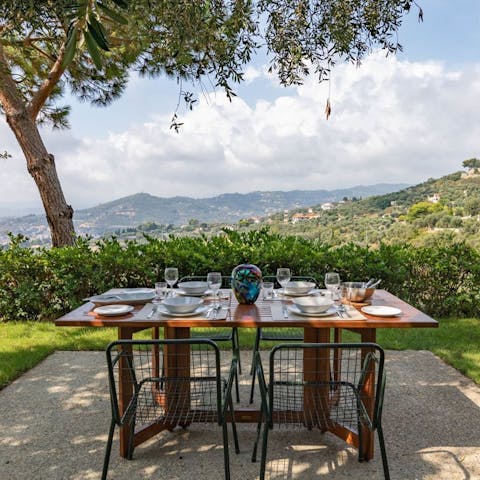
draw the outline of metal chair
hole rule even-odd
[[[235,327],[232,328],[216,329],[210,329],[212,330],[190,328],[190,338],[207,338],[216,342],[230,342],[233,354],[238,360],[238,374],[242,373],[240,357],[240,351],[238,329]],[[180,279],[178,283],[188,281],[206,281],[206,276],[187,276]],[[230,288],[230,277],[222,277],[222,288]],[[235,380],[236,401],[239,402],[239,396],[238,375],[236,375]]]
[[[233,358],[228,379],[222,379],[220,372],[220,352],[217,345],[212,341],[204,339],[175,339],[169,340],[119,340],[110,344],[106,351],[112,415],[103,467],[102,480],[106,480],[115,425],[129,429],[129,438],[127,450],[127,458],[132,459],[134,447],[134,432],[152,424],[171,430],[178,426],[185,428],[193,422],[216,422],[222,427],[225,476],[226,480],[230,478],[228,437],[226,414],[229,408],[231,417],[235,451],[239,454],[238,439],[235,424],[231,391],[237,367],[237,358]],[[159,352],[165,348],[169,355],[163,355]]]
[[[252,355],[252,360],[250,373],[252,376],[251,386],[249,403],[252,404],[254,395],[256,373],[254,367],[254,360],[256,353],[259,349],[261,341],[288,342],[303,342],[303,329],[291,327],[292,328],[256,328],[256,335]],[[292,281],[307,281],[315,283],[317,285],[315,278],[307,276],[296,276],[291,278]],[[274,276],[265,276],[262,281],[273,282],[275,288],[281,287]]]
[[[256,462],[257,451],[263,423],[263,436],[261,456],[260,479],[264,480],[266,464],[268,435],[274,424],[297,424],[310,429],[316,427],[323,432],[332,429],[345,429],[358,435],[359,453],[359,462],[364,461],[363,450],[365,433],[377,431],[381,453],[385,480],[390,478],[381,421],[385,383],[384,350],[375,343],[357,343],[353,344],[327,343],[296,344],[280,344],[272,349],[269,359],[269,376],[267,384],[259,352],[257,351],[255,361],[261,396],[261,415],[257,428],[257,433],[251,461]],[[342,360],[338,363],[332,362],[336,355]],[[332,364],[334,372],[330,372]]]

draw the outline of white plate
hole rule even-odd
[[[336,307],[330,307],[327,311],[319,313],[315,313],[305,312],[301,311],[297,306],[293,305],[289,306],[288,305],[288,310],[292,313],[296,315],[312,317],[325,317],[329,316],[336,315],[337,311]]]
[[[155,294],[155,289],[153,288],[121,288],[123,289],[119,289],[117,293],[124,293],[128,294],[137,293],[144,293]]]
[[[152,300],[155,296],[155,292],[139,292],[135,291],[130,293],[106,293],[99,295],[93,296],[84,300],[88,300],[99,306],[117,304],[125,304],[130,305],[141,304],[145,304]]]
[[[282,289],[279,293],[280,293],[281,296],[283,294],[284,296],[295,297],[310,296],[315,295],[319,293],[319,290],[315,289],[310,290],[308,293],[296,293],[287,289],[284,294]]]
[[[163,315],[165,315],[175,317],[189,317],[193,316],[200,315],[205,312],[208,308],[207,306],[203,305],[200,306],[196,308],[193,312],[185,313],[172,313],[167,310],[164,306],[160,305],[157,311]]]
[[[103,316],[117,316],[124,315],[134,310],[134,307],[130,305],[116,304],[112,304],[114,305],[109,305],[98,307],[93,310],[96,314]]]
[[[387,317],[391,317],[399,315],[403,312],[399,309],[394,307],[386,306],[380,306],[374,305],[376,306],[367,306],[361,307],[361,311],[367,314],[375,316]]]
[[[213,291],[211,290],[206,290],[205,292],[201,293],[193,294],[195,293],[188,293],[183,290],[179,288],[174,292],[182,296],[187,296],[200,297],[207,296],[213,293]]]

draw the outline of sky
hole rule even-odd
[[[418,0],[424,11],[424,23],[418,23],[416,8],[408,15],[399,31],[399,41],[405,50],[393,57],[376,50],[359,66],[339,63],[332,71],[330,87],[331,115],[327,121],[324,112],[330,86],[311,76],[301,86],[284,88],[270,73],[264,57],[257,58],[246,70],[246,82],[235,88],[239,96],[230,103],[221,91],[216,91],[205,82],[207,92],[199,94],[197,104],[192,111],[180,108],[179,117],[184,124],[178,134],[168,127],[178,99],[178,84],[164,79],[148,80],[132,77],[125,95],[109,107],[97,108],[68,97],[64,101],[72,106],[70,130],[60,132],[42,127],[42,136],[49,152],[55,155],[57,169],[67,202],[76,210],[140,192],[163,197],[181,196],[208,197],[229,192],[246,193],[259,190],[330,189],[380,183],[403,183],[414,184],[460,170],[463,159],[480,156],[480,0]],[[13,157],[0,162],[0,215],[17,215],[43,211],[35,182],[27,172],[24,157],[2,116],[0,120],[0,152],[7,150]]]

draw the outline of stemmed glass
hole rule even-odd
[[[283,295],[285,292],[285,288],[291,278],[291,273],[289,268],[278,268],[277,271],[276,278],[279,284],[282,286],[283,290]]]
[[[217,303],[217,293],[221,286],[222,282],[222,276],[220,272],[209,272],[207,275],[207,282],[209,287],[213,292],[213,308],[216,309],[218,308]]]
[[[339,274],[335,272],[328,272],[325,276],[324,282],[327,290],[331,293],[332,300],[337,304],[337,308],[339,311],[343,311],[343,306],[341,302],[341,293],[340,289],[341,283]]]
[[[173,288],[174,284],[178,281],[179,276],[178,269],[174,267],[166,267],[164,273],[165,281],[167,282],[170,287],[170,296],[173,296]]]
[[[327,273],[326,273],[324,281],[326,289],[331,293],[333,299],[334,293],[338,291],[340,286],[340,277],[338,273],[334,272],[329,272]]]

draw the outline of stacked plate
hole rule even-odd
[[[203,313],[206,309],[201,298],[184,296],[179,297],[172,297],[164,299],[161,306],[160,312],[167,315],[180,317],[197,315]]]
[[[112,304],[114,305],[107,305],[98,307],[93,310],[97,315],[106,316],[110,317],[111,316],[118,316],[125,315],[130,312],[134,310],[134,307],[130,305],[125,305],[117,304],[119,305]]]
[[[292,281],[287,283],[283,291],[284,294],[290,296],[301,296],[308,295],[315,287],[315,283],[306,281]]]
[[[309,297],[299,297],[293,299],[293,305],[289,308],[292,313],[305,316],[326,316],[334,314],[336,310],[333,305],[331,298],[319,296],[311,296]]]
[[[84,300],[93,302],[96,306],[100,306],[116,304],[125,304],[130,305],[145,304],[149,302],[154,299],[155,293],[153,290],[149,291],[136,291],[124,291],[117,293],[106,293],[90,297]]]

